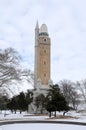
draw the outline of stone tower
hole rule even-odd
[[[37,22],[35,30],[35,57],[34,72],[35,76],[34,74],[34,89],[32,90],[33,94],[33,101],[29,106],[29,112],[32,113],[39,113],[40,109],[39,107],[39,111],[34,104],[35,104],[35,99],[38,95],[43,94],[46,96],[49,90],[49,86],[53,84],[53,83],[50,79],[50,48],[51,44],[48,32],[47,26],[44,24],[43,23],[39,29],[39,27],[38,22]],[[45,110],[44,112],[46,112]]]
[[[37,22],[35,30],[35,63],[34,70],[35,74],[34,83],[34,87],[37,88],[39,83],[40,85],[41,83],[41,88],[47,89],[46,88],[48,85],[50,81],[50,46],[51,44],[49,36],[48,31],[46,24],[42,24],[40,28],[39,27],[38,22]]]

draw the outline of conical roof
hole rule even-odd
[[[38,21],[37,19],[36,26],[35,28],[38,29],[39,27]]]

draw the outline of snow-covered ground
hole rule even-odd
[[[56,121],[66,121],[81,122],[85,122],[86,124],[86,111],[79,112],[71,111],[66,114],[65,118],[63,118],[62,113],[57,113],[57,118],[54,118],[52,115],[52,119],[51,117],[50,119],[48,115],[32,115],[25,112],[21,114],[18,111],[17,114],[13,114],[9,112],[11,111],[2,111],[4,112],[0,113],[0,122],[6,121],[19,120],[27,120],[29,121],[34,120],[38,121],[36,120]],[[0,126],[0,130],[17,130],[19,129],[24,130],[28,130],[28,129],[32,130],[36,129],[39,130],[41,129],[46,130],[50,129],[49,130],[55,129],[54,130],[60,129],[58,130],[69,130],[71,127],[71,130],[77,130],[75,129],[82,130],[86,130],[86,126],[75,125],[59,124],[51,124],[53,123],[49,124],[51,123],[47,124],[45,124],[41,123],[43,124],[38,123],[34,124],[35,123],[30,124],[32,123],[27,124],[29,123],[25,124],[27,123],[23,124],[14,124],[4,125]]]
[[[56,124],[14,124],[12,125],[8,125],[0,127],[0,130],[78,130],[76,129],[81,130],[86,130],[86,126],[80,126],[74,125],[70,125]]]
[[[52,118],[48,118],[50,117],[47,115],[39,115],[41,114],[37,115],[33,115],[26,112],[23,112],[21,115],[18,111],[15,115],[13,112],[13,114],[9,111],[4,111],[0,112],[0,121],[7,120],[56,120],[61,121],[59,120],[64,121],[62,120],[67,121],[71,121],[82,122],[86,122],[86,111],[77,112],[75,111],[70,111],[67,113],[66,114],[64,118],[63,117],[61,111],[59,114],[57,111],[57,119],[56,117],[55,119],[53,114]]]

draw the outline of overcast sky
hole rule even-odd
[[[35,42],[34,35],[34,31],[36,23],[37,19],[40,27],[42,23],[46,24],[48,28],[48,32],[51,39],[51,77],[54,82],[58,82],[59,80],[68,79],[74,81],[81,80],[86,78],[86,0],[0,0],[0,48],[4,49],[5,48],[9,47],[13,47],[19,52],[23,59],[23,64],[25,64],[29,69],[34,70],[34,40]]]

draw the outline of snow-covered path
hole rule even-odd
[[[86,130],[86,126],[71,125],[68,125],[64,124],[66,125],[60,124],[42,124],[36,123],[38,124],[14,124],[3,126],[0,127],[0,130],[78,130],[76,129],[81,130]]]

